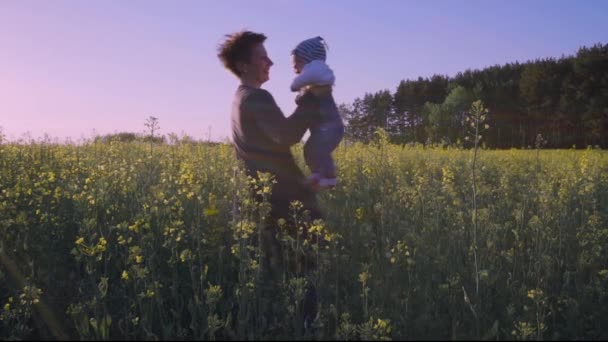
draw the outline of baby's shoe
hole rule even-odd
[[[309,184],[314,191],[318,191],[320,187],[319,183],[320,179],[322,179],[321,175],[319,173],[315,173],[313,172],[307,179],[307,184]]]
[[[318,184],[320,188],[331,188],[335,187],[337,183],[337,179],[335,178],[321,178],[318,180]]]

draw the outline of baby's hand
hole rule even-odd
[[[332,91],[332,87],[328,85],[320,85],[318,86],[311,86],[307,91],[314,94],[315,95],[321,97],[325,96],[330,95]]]

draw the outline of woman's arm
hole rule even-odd
[[[311,121],[315,119],[319,109],[319,101],[313,94],[305,95],[300,99],[296,110],[290,117],[285,117],[281,110],[270,93],[265,90],[259,90],[250,96],[245,102],[248,111],[252,113],[254,119],[257,124],[268,137],[278,144],[291,146],[299,142],[310,125]]]

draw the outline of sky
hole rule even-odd
[[[274,63],[268,81],[262,87],[271,92],[286,116],[295,109],[294,95],[288,88],[294,76],[290,52],[302,40],[321,35],[329,45],[327,62],[337,75],[334,93],[337,103],[349,103],[367,93],[387,89],[394,92],[400,81],[439,74],[451,76],[467,69],[479,69],[498,64],[572,55],[581,47],[608,43],[608,0],[536,0],[532,1],[498,0],[318,0],[259,0],[255,1],[211,0],[0,0],[0,127],[7,140],[48,137],[60,141],[88,139],[95,135],[129,132],[144,133],[146,118],[157,117],[161,134],[187,135],[196,139],[227,140],[230,136],[230,109],[238,80],[224,68],[217,57],[217,48],[226,34],[245,29],[263,33],[268,37],[265,46]]]

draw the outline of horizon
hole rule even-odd
[[[289,51],[301,40],[321,34],[329,42],[328,63],[336,73],[335,95],[337,103],[351,103],[356,98],[385,89],[393,93],[401,81],[441,75],[453,78],[457,73],[513,63],[525,63],[543,59],[573,57],[580,48],[606,43],[603,33],[608,31],[608,2],[539,1],[530,4],[520,1],[507,4],[472,1],[463,3],[447,2],[349,2],[350,12],[343,11],[339,3],[308,2],[299,12],[288,15],[289,5],[278,1],[269,1],[260,6],[238,1],[219,3],[184,1],[176,4],[162,1],[96,2],[57,1],[50,3],[17,0],[0,2],[0,48],[0,98],[4,106],[0,126],[6,139],[13,142],[27,136],[34,139],[43,139],[45,135],[59,141],[86,139],[125,132],[144,133],[146,119],[151,116],[158,117],[161,135],[189,136],[196,140],[224,141],[230,137],[229,119],[232,96],[238,82],[221,64],[216,56],[216,49],[225,34],[245,28],[267,34],[265,45],[274,64],[270,72],[271,80],[262,86],[271,92],[286,116],[295,109],[294,96],[287,87],[294,75],[290,64]],[[315,25],[305,25],[313,14],[320,18]],[[323,6],[324,11],[318,14],[317,6]]]
[[[135,134],[137,138],[144,138],[148,136],[148,130],[145,123],[149,117],[142,118],[142,129],[135,131],[125,131],[117,130],[112,132],[98,133],[94,128],[88,136],[81,135],[77,140],[70,136],[61,138],[52,136],[46,133],[36,137],[32,137],[31,132],[25,132],[19,137],[13,137],[9,139],[4,135],[4,139],[9,142],[45,142],[69,144],[74,144],[87,143],[99,138],[121,134]],[[507,62],[502,64],[497,64],[485,66],[481,68],[469,68],[456,72],[452,75],[442,74],[434,74],[426,76],[421,76],[404,79],[398,82],[394,88],[396,89],[400,82],[415,81],[421,77],[424,79],[428,79],[436,75],[447,77],[451,80],[459,74],[468,71],[481,71],[489,68],[498,66],[502,67],[509,64],[523,64],[532,63],[539,60],[549,60],[553,59],[557,60],[575,58],[577,50],[583,48],[590,48],[599,42],[591,45],[579,47],[574,53],[567,55],[563,54],[558,57],[550,56],[522,61]],[[229,136],[220,137],[212,140],[212,131],[210,126],[207,136],[201,136],[197,137],[181,132],[169,132],[161,133],[157,136],[169,141],[171,134],[175,136],[180,140],[185,139],[190,139],[198,143],[217,143],[222,144],[227,143],[231,143]],[[361,98],[368,93],[373,93],[389,88],[381,88],[383,89],[371,90],[355,98]],[[2,138],[3,128],[0,124],[0,138]],[[394,90],[390,92],[394,94]],[[168,141],[163,142],[169,144]],[[162,125],[159,120],[159,125]]]

